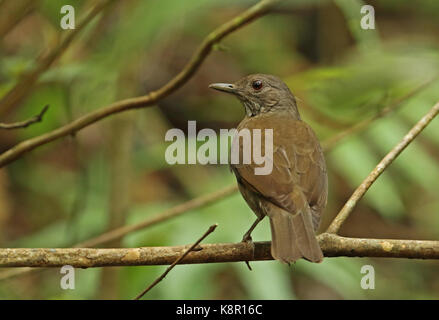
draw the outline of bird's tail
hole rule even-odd
[[[310,212],[302,211],[295,214],[290,213],[280,208],[272,209],[269,215],[272,237],[271,252],[273,257],[278,260],[285,263],[290,263],[294,262],[302,257],[311,262],[321,262],[323,259],[323,254],[320,247],[314,232],[313,224]]]

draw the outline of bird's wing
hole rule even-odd
[[[240,183],[249,188],[274,204],[293,214],[308,205],[318,215],[326,204],[327,192],[327,177],[324,157],[317,138],[311,128],[305,123],[299,120],[289,119],[283,119],[274,125],[272,121],[261,121],[257,119],[246,124],[249,129],[256,128],[273,128],[273,157],[266,161],[272,161],[273,167],[271,174],[265,175],[255,175],[255,168],[264,166],[253,163],[233,165],[232,167]],[[262,132],[261,147],[263,151],[265,147],[264,136]],[[240,153],[243,147],[243,141],[239,142]]]

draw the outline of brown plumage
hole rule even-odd
[[[251,233],[256,226],[265,216],[269,216],[272,236],[271,254],[274,258],[286,263],[294,262],[302,257],[313,262],[322,262],[323,255],[315,235],[323,211],[326,205],[328,184],[324,156],[318,140],[313,131],[300,117],[293,94],[281,80],[271,75],[255,74],[246,77],[233,84],[211,84],[211,88],[234,94],[244,104],[246,115],[238,127],[238,131],[244,129],[262,129],[261,150],[265,150],[264,129],[273,129],[273,141],[272,172],[267,175],[256,175],[254,169],[264,164],[248,163],[230,164],[237,179],[240,192],[257,217],[255,222],[244,236],[243,241],[251,241]],[[239,153],[243,152],[243,139],[239,139]]]

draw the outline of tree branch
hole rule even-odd
[[[337,233],[344,222],[353,210],[358,202],[364,195],[370,187],[394,160],[416,137],[434,118],[439,112],[439,102],[434,105],[424,117],[415,124],[415,125],[403,138],[380,162],[354,192],[335,218],[327,230],[328,233]]]
[[[213,46],[234,31],[266,13],[271,8],[281,0],[263,0],[250,8],[240,15],[222,25],[208,35],[183,69],[172,79],[162,87],[143,96],[121,100],[110,105],[91,112],[75,120],[70,123],[52,131],[34,138],[26,140],[0,155],[0,168],[39,146],[76,132],[86,127],[111,115],[132,109],[141,108],[153,105],[179,88],[194,74],[202,63],[212,50]]]
[[[23,1],[0,1],[0,38],[4,40],[4,36],[18,24],[22,19],[36,8],[40,1],[30,0],[25,0]]]
[[[0,129],[5,129],[9,130],[12,129],[25,128],[35,123],[43,121],[42,120],[44,115],[48,109],[50,105],[46,105],[40,112],[39,114],[27,120],[19,122],[11,123],[0,123]]]
[[[64,265],[70,265],[77,268],[120,266],[168,265],[173,263],[187,251],[190,245],[185,246],[163,247],[124,248],[110,249],[78,248],[61,248],[57,249],[41,248],[0,249],[0,267],[60,267]],[[428,259],[439,259],[439,241],[414,240],[374,239],[348,238],[332,234],[325,233],[318,236],[319,242],[325,257],[376,257],[399,258]],[[208,244],[199,245],[199,250],[188,253],[186,257],[180,261],[180,264],[187,264],[233,262],[273,260],[270,251],[270,242],[255,242],[254,247],[248,243],[242,242],[238,243]]]

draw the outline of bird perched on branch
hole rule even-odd
[[[279,261],[287,263],[294,262],[302,257],[312,262],[322,262],[323,255],[315,235],[321,219],[321,215],[326,205],[328,188],[326,165],[321,147],[315,134],[309,125],[302,121],[297,108],[296,99],[287,86],[278,78],[271,75],[256,74],[247,76],[233,84],[219,83],[212,84],[208,87],[235,95],[244,104],[246,116],[237,128],[238,132],[244,129],[260,129],[262,133],[260,151],[264,149],[266,129],[272,129],[272,155],[265,155],[271,163],[272,171],[268,174],[256,174],[255,169],[262,166],[253,160],[249,163],[242,162],[230,165],[236,177],[241,194],[258,218],[243,237],[243,241],[251,241],[251,233],[257,225],[265,216],[269,216],[272,236],[271,250],[272,256]],[[246,150],[245,141],[236,135],[235,141],[241,154]],[[254,142],[250,148],[255,148]]]

